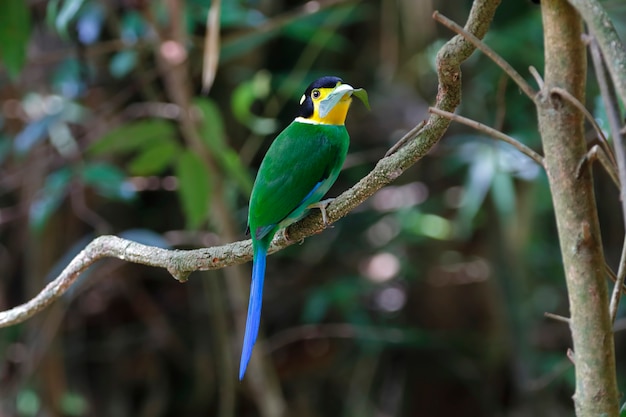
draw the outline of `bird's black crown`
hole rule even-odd
[[[314,89],[323,88],[332,88],[336,87],[338,83],[343,83],[343,80],[341,78],[334,76],[325,76],[316,80],[309,85],[305,91],[303,98],[301,102],[298,115],[301,117],[308,118],[312,116],[314,111],[314,107],[312,99],[311,94]]]

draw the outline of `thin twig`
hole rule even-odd
[[[406,143],[415,138],[426,124],[425,119],[418,124],[410,130],[399,140],[386,152],[384,156],[387,157],[393,154],[403,147]]]
[[[570,324],[570,319],[566,317],[552,313],[546,312],[544,312],[544,316],[551,319],[569,324]]]
[[[553,87],[550,91],[551,94],[557,94],[564,98],[577,108],[578,110],[582,112],[585,117],[589,121],[596,132],[604,150],[613,164],[617,167],[617,164],[612,149],[609,144],[604,133],[595,120],[595,119],[582,103],[566,90],[560,87]]]
[[[618,281],[617,274],[613,271],[609,265],[605,263],[605,270],[607,274],[613,283],[615,283]],[[626,286],[623,282],[621,287],[623,293],[626,294]],[[621,264],[619,268],[622,268]]]
[[[607,274],[614,284],[617,280],[617,276],[615,273],[607,263],[605,263],[605,270]]]
[[[429,112],[448,118],[452,120],[466,125],[484,133],[494,138],[505,142],[513,146],[525,155],[532,159],[539,165],[543,167],[544,166],[543,157],[525,145],[510,136],[507,135],[502,132],[476,121],[455,114],[450,112],[443,111],[439,109],[430,107]]]
[[[529,71],[537,83],[538,86],[540,90],[544,90],[544,83],[543,79],[537,70],[534,66],[529,66]]]
[[[610,86],[608,82],[602,57],[596,38],[588,34],[587,38],[596,77],[599,87],[610,129],[617,161],[617,174],[620,184],[626,184],[626,151],[623,141],[623,133],[621,130],[620,112],[618,99],[615,95],[615,89]],[[622,208],[622,217],[626,223],[626,189],[620,186],[620,197]]]
[[[567,358],[575,365],[576,363],[576,359],[574,350],[570,348],[568,348],[566,354]]]
[[[533,101],[537,93],[533,89],[513,67],[483,42],[460,26],[437,11],[433,12],[433,18],[451,30],[462,36],[485,54],[504,71],[508,74],[525,94]]]
[[[606,10],[606,5],[597,0],[567,0],[578,12],[585,21],[591,33],[596,40],[598,45],[601,50],[603,55],[613,82],[619,95],[623,102],[626,102],[626,50]]]
[[[625,150],[623,144],[623,138],[620,129],[619,105],[612,89],[610,87],[606,75],[601,54],[596,38],[592,36],[588,36],[588,43],[596,76],[603,101],[613,141],[617,155],[617,168],[618,184],[626,184]],[[626,276],[626,239],[625,239],[622,250],[618,272],[615,278],[615,283],[611,297],[609,312],[612,322],[615,323],[618,308],[622,293],[624,292],[624,280]],[[626,219],[626,208],[625,189],[619,185],[623,218]]]
[[[614,323],[616,318],[620,300],[623,291],[624,281],[626,277],[626,238],[625,238],[622,249],[622,252],[620,258],[620,263],[612,294],[611,296],[609,312],[610,312],[611,322]]]
[[[576,177],[579,179],[583,171],[582,170],[586,163],[591,162],[598,161],[603,167],[618,189],[621,189],[620,180],[617,173],[617,169],[607,155],[603,148],[598,145],[591,146],[591,148],[580,161],[577,167],[576,172]]]

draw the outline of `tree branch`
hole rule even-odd
[[[596,0],[568,0],[570,4],[574,7],[585,21],[588,26],[590,31],[597,42],[602,52],[606,64],[618,94],[624,103],[626,103],[626,51],[618,35],[612,22],[602,4]]]
[[[451,30],[461,35],[479,49],[487,56],[507,74],[511,77],[521,90],[532,100],[536,94],[536,92],[532,88],[516,70],[506,61],[477,37],[462,28],[451,20],[435,11],[434,18],[436,20]]]
[[[100,259],[110,257],[116,258],[130,262],[165,268],[180,282],[184,282],[192,271],[199,270],[217,269],[225,266],[244,262],[251,259],[250,251],[251,241],[244,241],[218,247],[185,251],[164,249],[145,245],[114,236],[100,236],[87,245],[68,265],[55,280],[51,282],[38,294],[34,298],[23,304],[6,311],[0,312],[0,327],[5,327],[22,322],[45,308],[62,295],[74,282],[78,276],[90,266]]]
[[[216,247],[192,250],[171,250],[147,246],[114,236],[102,236],[97,238],[72,260],[60,275],[31,300],[21,305],[0,313],[0,327],[5,327],[22,322],[45,308],[57,299],[69,288],[79,275],[91,265],[102,258],[113,257],[127,261],[167,269],[179,282],[185,282],[192,271],[217,269],[250,261],[252,257],[251,241],[247,240]],[[424,127],[409,141],[390,155],[382,158],[371,172],[333,201],[326,210],[330,224],[343,217],[381,188],[393,181],[425,155],[441,138],[450,124],[450,120],[433,113]],[[461,92],[460,64],[468,58],[476,48],[461,36],[455,36],[442,47],[437,56],[438,88],[436,107],[444,111],[453,112],[460,102]],[[320,213],[314,213],[288,228],[289,241],[283,234],[278,234],[268,252],[273,253],[305,238],[323,231],[324,227]],[[478,38],[484,38],[500,0],[478,0],[473,3],[465,30]]]
[[[544,167],[543,157],[522,143],[498,130],[476,121],[453,113],[447,112],[434,108],[429,108],[429,112],[438,114],[449,119],[473,128],[488,135],[511,145],[538,164],[539,166]]]

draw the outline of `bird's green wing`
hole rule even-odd
[[[347,153],[349,140],[345,127],[341,125],[321,125],[293,122],[275,140],[268,151],[259,169],[250,200],[249,219],[250,229],[257,239],[261,238],[295,212],[300,212],[304,216],[306,206],[320,200],[337,178]],[[298,220],[297,215],[293,220]]]

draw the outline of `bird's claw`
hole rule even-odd
[[[316,208],[320,210],[322,215],[323,224],[325,228],[329,226],[328,216],[326,211],[326,207],[333,201],[334,201],[334,198],[329,198],[310,205],[306,208],[313,209],[311,208]]]

